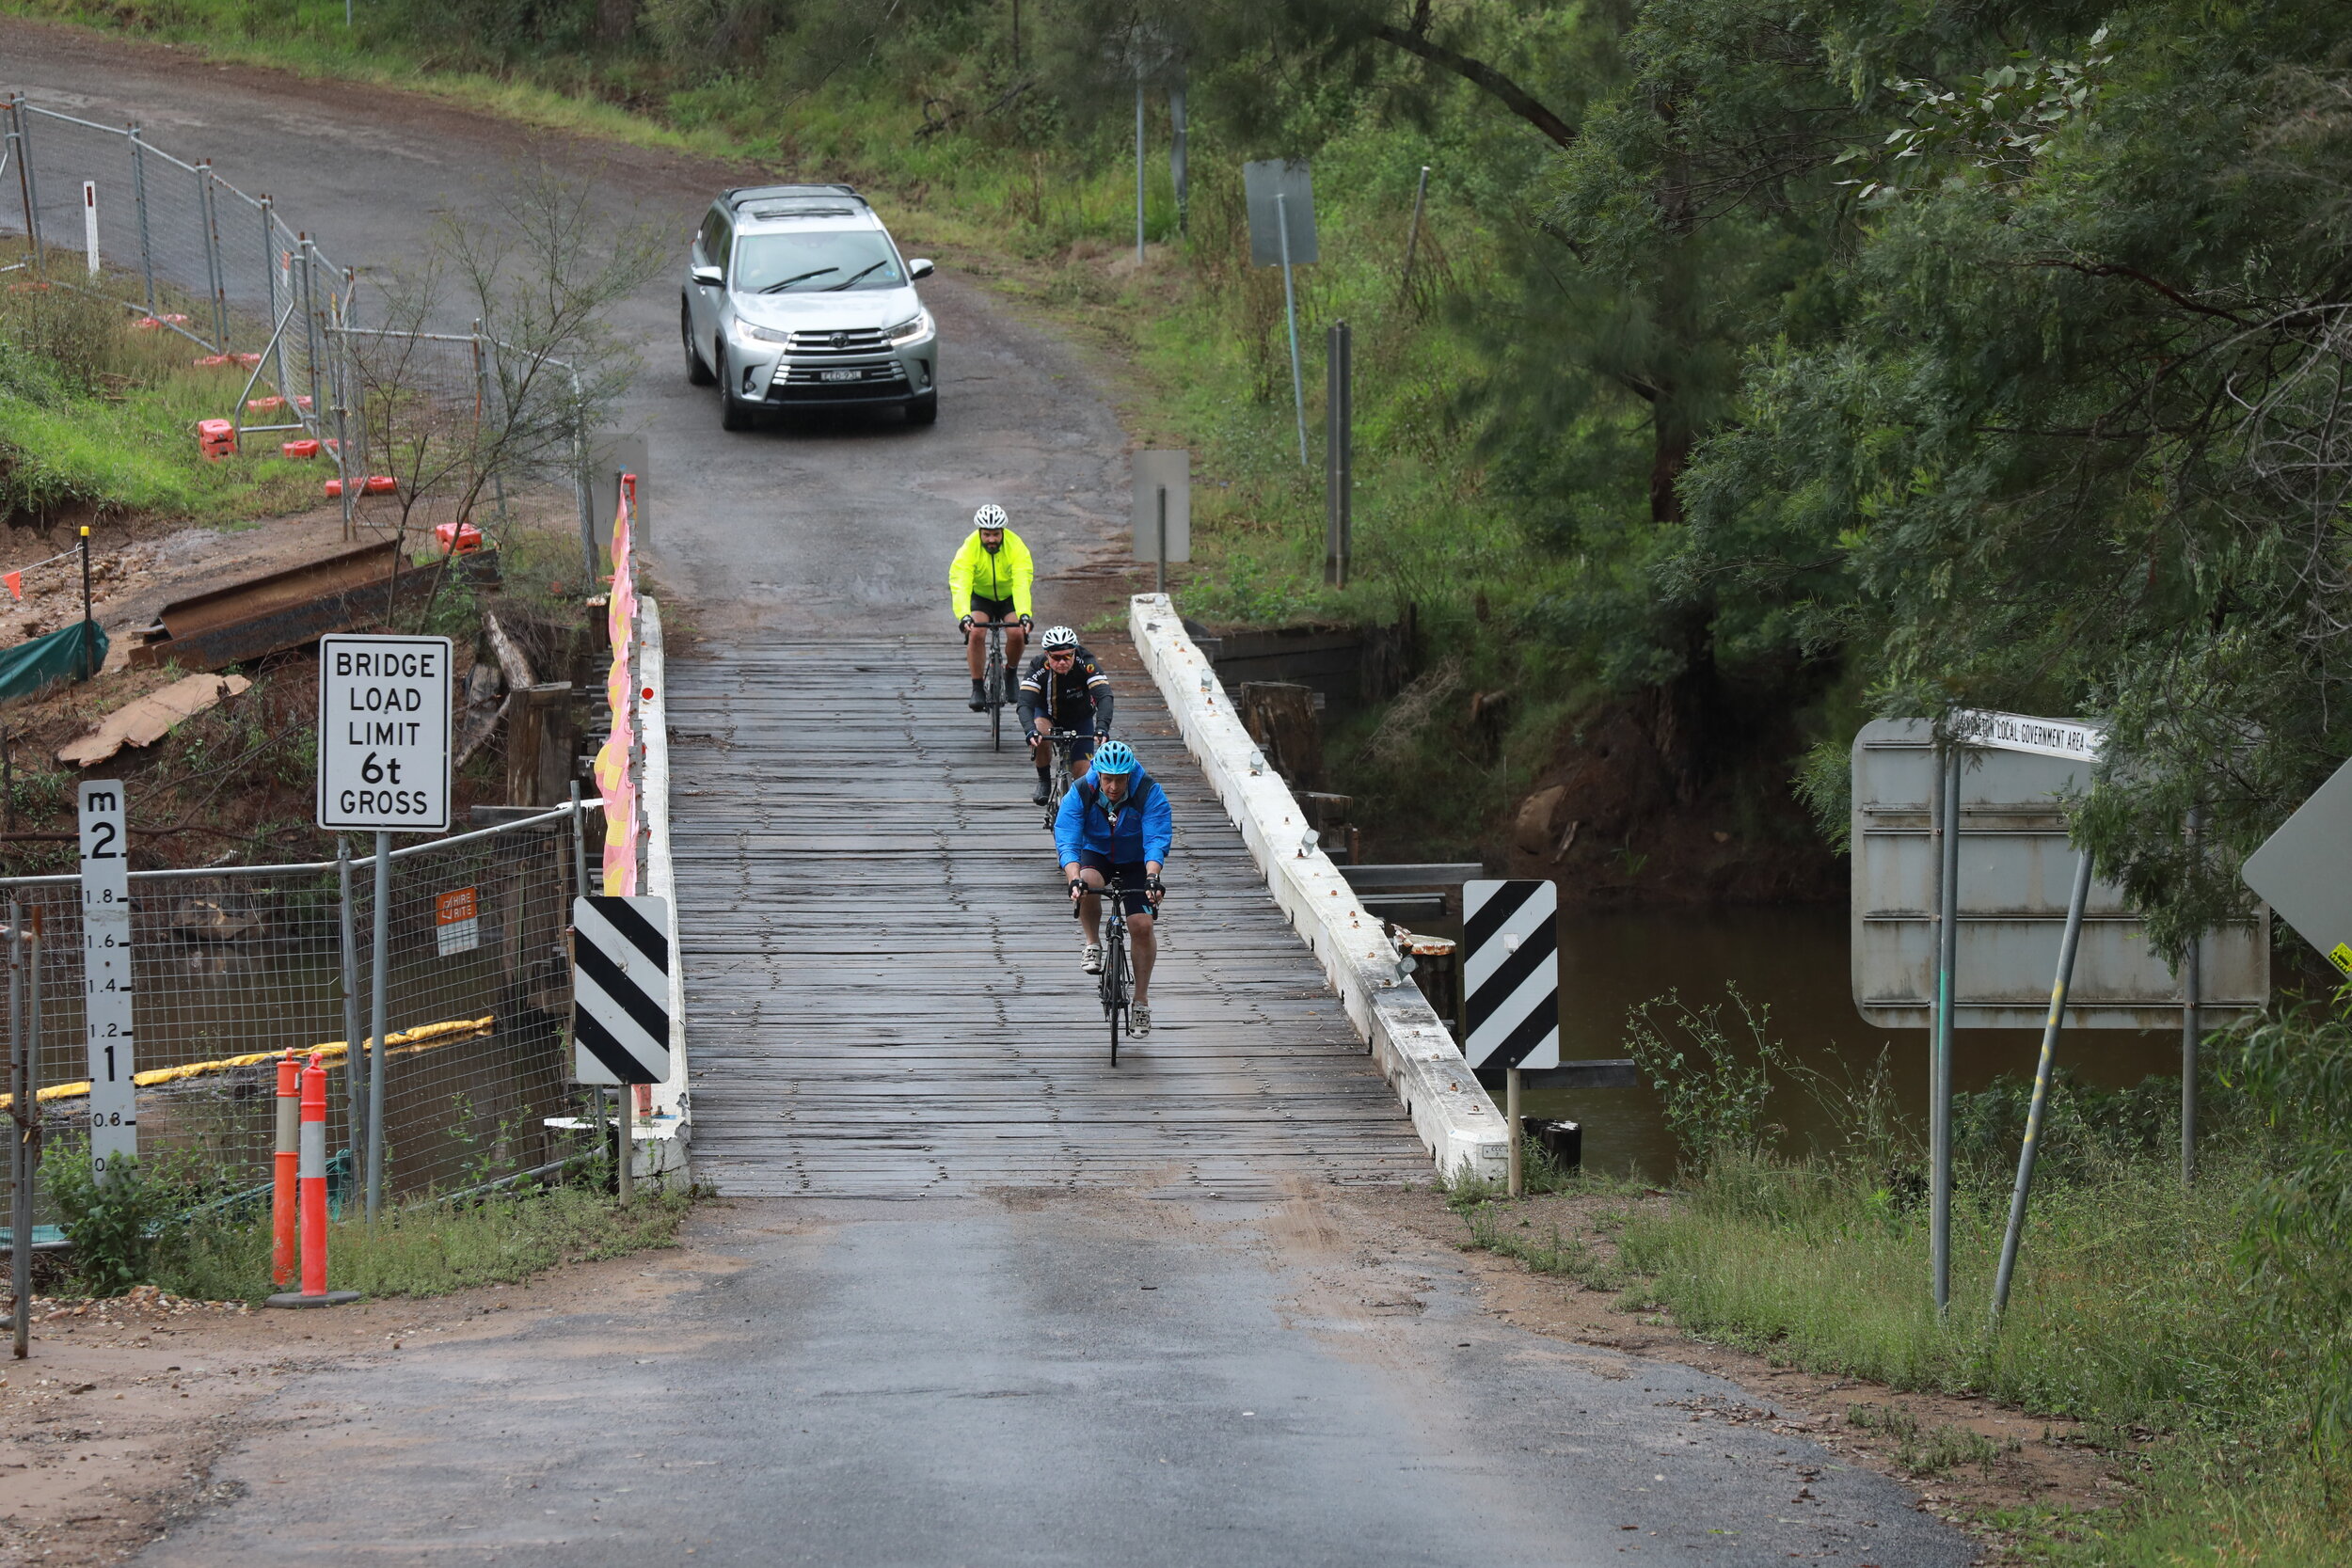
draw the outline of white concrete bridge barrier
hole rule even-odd
[[[1314,844],[1306,813],[1270,768],[1252,773],[1249,758],[1257,750],[1201,651],[1190,640],[1167,594],[1140,594],[1131,600],[1131,636],[1187,744],[1241,834],[1278,905],[1309,945],[1441,1173],[1503,1180],[1509,1142],[1503,1119],[1467,1065],[1440,1018],[1405,974],[1380,920],[1366,911],[1327,855]]]
[[[669,1024],[670,1077],[651,1089],[651,1117],[638,1119],[635,1173],[646,1179],[682,1183],[687,1180],[691,1122],[680,927],[670,821],[670,767],[667,721],[668,690],[662,620],[658,603],[649,595],[641,595],[638,635],[639,724],[644,755],[639,798],[646,834],[644,892],[665,898],[670,913]]]

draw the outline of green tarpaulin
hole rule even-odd
[[[33,694],[59,681],[79,680],[102,667],[108,650],[108,639],[95,622],[77,621],[64,628],[0,652],[0,701]]]

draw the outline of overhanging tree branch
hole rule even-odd
[[[1577,136],[1575,130],[1505,74],[1487,64],[1439,45],[1426,36],[1427,10],[1425,6],[1416,12],[1416,26],[1409,30],[1388,24],[1375,24],[1371,29],[1373,36],[1452,71],[1478,86],[1563,148],[1571,147]]]

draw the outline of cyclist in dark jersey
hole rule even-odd
[[[1038,776],[1032,803],[1045,804],[1053,761],[1046,736],[1057,729],[1075,732],[1081,738],[1072,746],[1071,771],[1075,776],[1092,752],[1095,738],[1107,735],[1114,712],[1114,696],[1109,681],[1071,627],[1057,625],[1041,634],[1041,651],[1019,681],[1018,708]]]

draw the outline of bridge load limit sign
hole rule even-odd
[[[324,831],[445,832],[451,823],[452,641],[446,637],[341,635],[321,638],[317,822]]]

